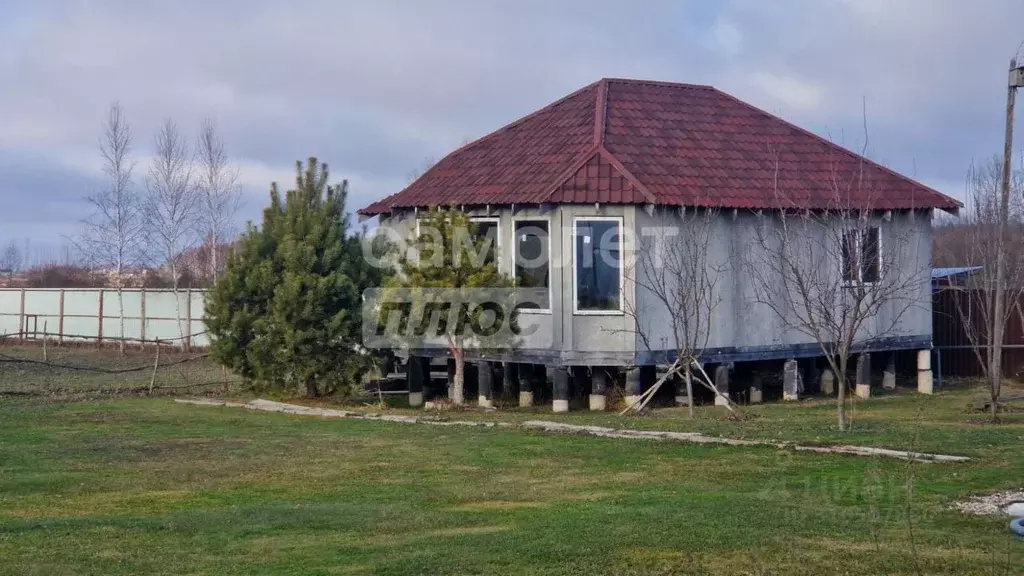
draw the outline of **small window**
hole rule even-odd
[[[846,231],[843,236],[842,251],[842,270],[843,280],[850,283],[862,282],[867,283],[874,283],[880,280],[881,270],[880,231],[879,227],[869,227],[862,230],[856,230]]]
[[[620,219],[577,219],[574,230],[575,290],[575,310],[582,313],[593,312],[622,312],[621,290],[622,279]]]
[[[517,287],[550,289],[549,230],[547,221],[517,221],[514,226],[515,238],[515,280]],[[521,306],[526,309],[550,310],[550,297],[546,291],[541,296],[544,300],[535,304]]]
[[[475,226],[475,235],[478,242],[481,238],[485,240],[483,247],[483,256],[482,264],[497,264],[499,241],[499,221],[495,218],[473,218],[471,220]]]

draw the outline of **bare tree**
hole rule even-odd
[[[199,220],[201,233],[208,246],[211,278],[215,280],[219,274],[222,263],[218,257],[221,242],[231,234],[233,223],[240,206],[241,189],[238,183],[238,171],[230,165],[222,142],[212,119],[205,119],[202,125],[196,148],[196,182],[199,198]]]
[[[1006,214],[1004,240],[1000,243],[1000,197],[1002,162],[998,156],[970,168],[967,179],[967,210],[958,222],[945,227],[941,232],[947,241],[938,245],[938,257],[955,265],[981,267],[970,276],[967,285],[949,287],[957,317],[981,367],[990,393],[992,420],[998,419],[998,400],[1001,393],[1002,369],[996,358],[1003,352],[996,338],[996,321],[1005,327],[1012,315],[1017,314],[1024,320],[1020,302],[1024,294],[1024,169],[1013,170],[1010,185],[1011,192]],[[1003,304],[1001,318],[995,318],[997,291],[996,262],[1000,248],[1003,252],[1004,276]]]
[[[4,249],[3,256],[2,267],[7,271],[8,277],[8,287],[12,286],[14,274],[23,266],[23,257],[17,240],[11,240]]]
[[[663,383],[673,377],[682,378],[687,387],[691,417],[693,413],[693,384],[695,380],[711,390],[722,399],[726,407],[733,410],[727,398],[721,395],[701,366],[699,357],[708,344],[716,310],[723,300],[719,285],[728,269],[727,260],[713,258],[711,253],[715,237],[715,226],[719,221],[719,210],[712,208],[667,208],[653,216],[659,219],[657,225],[644,229],[635,251],[635,263],[626,269],[625,275],[636,284],[637,300],[625,304],[626,314],[634,319],[637,335],[648,351],[671,349],[674,357],[667,373],[644,394],[632,409],[640,412]],[[664,331],[665,321],[669,329]]]
[[[166,120],[155,137],[155,155],[146,180],[147,190],[145,217],[147,233],[151,244],[168,270],[175,297],[176,316],[179,332],[182,332],[179,295],[179,273],[178,264],[180,256],[197,244],[196,218],[199,212],[199,197],[193,181],[193,169],[187,143],[178,131],[172,120]],[[180,333],[182,339],[187,335]]]
[[[110,106],[107,117],[103,123],[99,147],[103,163],[103,172],[108,181],[101,189],[86,198],[93,211],[82,223],[83,229],[75,242],[83,256],[90,264],[109,267],[117,293],[119,305],[120,349],[123,354],[125,329],[124,322],[123,288],[127,269],[138,262],[142,255],[144,239],[143,228],[143,203],[131,180],[135,162],[131,156],[133,140],[132,132],[120,104],[116,102]]]
[[[753,289],[752,303],[776,317],[785,333],[817,344],[835,376],[838,387],[837,411],[839,430],[846,430],[849,423],[846,410],[849,360],[866,341],[898,334],[907,313],[929,297],[929,263],[922,250],[930,215],[916,210],[891,211],[875,210],[879,198],[871,183],[871,169],[862,164],[852,170],[833,169],[825,203],[810,207],[803,196],[792,195],[780,188],[776,189],[777,210],[760,212],[751,249],[747,251],[747,265]]]

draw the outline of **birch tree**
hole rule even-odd
[[[132,157],[133,135],[120,103],[113,102],[103,123],[99,146],[103,166],[102,171],[106,180],[100,189],[85,198],[92,211],[82,222],[82,229],[76,243],[83,256],[91,265],[108,267],[117,293],[120,332],[119,349],[123,354],[125,329],[123,289],[125,285],[125,275],[128,269],[139,262],[143,251],[144,237],[143,203],[131,177],[137,162]]]
[[[154,158],[146,179],[147,193],[145,208],[146,231],[151,249],[155,250],[166,267],[170,276],[175,300],[176,318],[180,336],[184,339],[186,335],[181,325],[181,308],[179,294],[179,262],[183,253],[197,245],[196,217],[199,213],[199,199],[193,177],[193,169],[188,147],[173,121],[165,120],[154,139]]]
[[[219,257],[220,245],[231,233],[234,219],[240,207],[241,188],[238,184],[238,172],[230,163],[223,144],[212,119],[206,119],[202,124],[196,147],[195,157],[196,165],[195,183],[197,188],[199,201],[198,219],[201,234],[208,247],[209,271],[211,280],[216,280],[224,264]]]

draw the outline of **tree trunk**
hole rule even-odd
[[[124,357],[125,349],[125,323],[123,297],[123,290],[120,279],[118,279],[117,296],[118,296],[119,312],[120,337],[118,345],[119,349],[119,355]],[[100,321],[102,322],[102,317]]]
[[[685,369],[685,380],[688,398],[688,410],[690,418],[695,418],[695,408],[694,406],[695,402],[693,394],[692,373],[688,363]]]
[[[212,277],[211,275],[212,283],[216,281],[218,275],[217,260],[217,237],[218,235],[216,225],[213,223],[211,237],[211,255],[210,253],[212,268]]]
[[[845,362],[840,360],[838,374],[836,374],[836,381],[838,388],[837,406],[838,424],[840,431],[846,431],[848,426],[847,421],[847,417],[845,403],[847,383]]]
[[[306,382],[306,394],[308,399],[316,399],[319,395],[315,380],[309,377]]]
[[[460,406],[464,404],[464,352],[460,349],[454,349],[453,354],[455,365],[455,370],[454,381],[452,387],[452,399],[453,403]]]

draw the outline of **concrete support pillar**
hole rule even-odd
[[[821,385],[821,394],[828,396],[834,396],[836,393],[835,376],[831,368],[825,367],[822,372],[820,381]]]
[[[493,408],[494,367],[491,362],[483,361],[477,363],[478,369],[478,405],[483,408]]]
[[[783,367],[783,399],[787,401],[794,401],[799,400],[802,383],[802,376],[800,372],[798,363],[795,359],[791,359],[784,362]]]
[[[934,393],[933,374],[931,368],[931,350],[925,349],[917,352],[917,367],[918,371],[917,375],[918,393],[930,395]]]
[[[513,362],[505,362],[503,365],[503,389],[504,391],[503,398],[511,398],[519,392],[521,386],[520,365]]]
[[[534,399],[534,391],[539,390],[541,385],[543,385],[544,371],[544,367],[540,365],[528,364],[523,364],[519,366],[519,379],[520,383],[519,392],[519,405],[521,408],[532,407]]]
[[[453,400],[453,393],[455,381],[456,367],[456,363],[454,359],[448,359],[446,363],[447,383],[447,396],[449,400]]]
[[[856,363],[856,370],[855,393],[857,397],[864,399],[870,398],[871,392],[870,384],[871,372],[871,356],[867,353],[863,353],[858,356]]]
[[[802,387],[802,376],[800,372],[798,362],[794,359],[790,359],[784,363],[783,386],[783,398],[787,401],[798,401]]]
[[[895,353],[889,353],[886,364],[883,372],[882,387],[887,390],[896,390],[896,357]]]
[[[591,383],[591,393],[589,397],[589,407],[591,411],[605,411],[607,404],[607,392],[610,386],[610,376],[605,368],[596,367],[592,370]]]
[[[558,413],[569,412],[569,373],[567,367],[561,366],[557,366],[553,368],[552,380],[553,384],[553,392],[552,411]]]
[[[409,405],[412,407],[418,407],[423,405],[424,400],[423,389],[425,381],[429,378],[429,358],[410,356],[407,365],[407,380],[409,391]]]
[[[759,371],[755,371],[752,375],[751,380],[751,384],[749,390],[749,404],[758,404],[763,403],[763,390],[764,386],[763,381],[763,376]]]
[[[719,393],[729,399],[730,375],[731,367],[727,364],[721,364],[716,367],[714,373],[714,384]],[[715,405],[725,405],[725,401],[716,394],[715,401]]]
[[[625,402],[627,406],[633,406],[638,403],[638,399],[641,394],[643,389],[642,382],[642,372],[645,366],[639,366],[627,371],[625,385]]]

